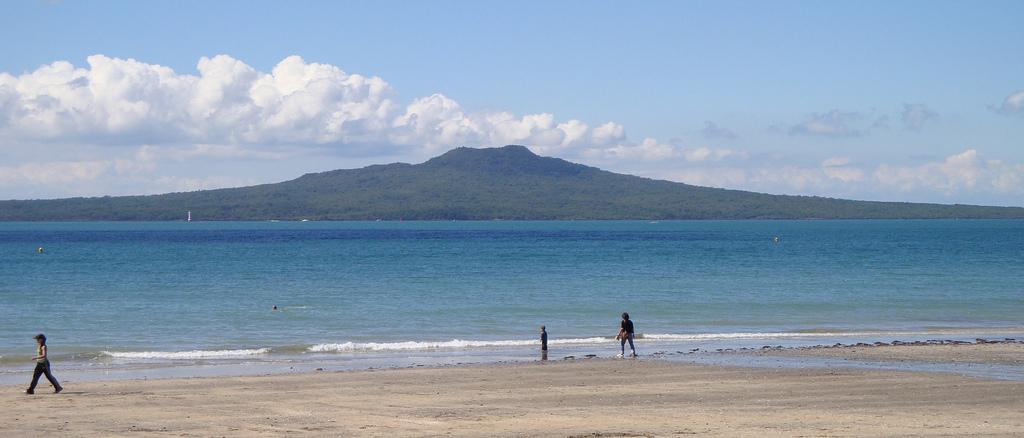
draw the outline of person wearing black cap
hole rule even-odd
[[[47,355],[46,336],[43,334],[37,334],[34,338],[37,342],[37,355],[32,359],[36,361],[36,365],[30,386],[26,392],[28,394],[33,394],[41,375],[45,375],[54,388],[55,393],[61,392],[63,388],[52,374],[50,368],[50,364]]]

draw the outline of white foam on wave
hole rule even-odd
[[[270,352],[270,348],[261,348],[257,349],[219,350],[201,350],[170,352],[153,351],[133,352],[119,352],[103,351],[102,354],[109,357],[121,359],[212,359],[238,358],[266,354]]]
[[[642,335],[642,339],[648,340],[671,341],[697,341],[727,339],[764,339],[787,338],[822,337],[842,336],[844,334],[836,333],[804,333],[782,332],[766,332],[762,333],[754,332],[740,333],[710,333],[688,334],[646,334]]]
[[[419,350],[464,349],[496,347],[534,346],[540,344],[540,340],[467,340],[453,339],[448,341],[364,342],[324,343],[311,346],[305,351],[316,353],[333,352],[337,353],[367,351],[398,351]],[[906,332],[734,332],[732,333],[655,334],[637,334],[637,340],[660,342],[689,342],[725,340],[825,338],[908,334],[919,334]],[[615,342],[612,337],[589,337],[585,338],[549,339],[549,345],[582,345]]]
[[[454,339],[447,341],[413,341],[382,343],[373,342],[361,343],[352,342],[319,344],[308,347],[307,352],[345,352],[368,351],[395,351],[418,350],[453,349],[483,348],[490,347],[511,347],[540,345],[540,340],[467,340]],[[610,338],[595,337],[591,338],[558,339],[549,341],[549,344],[580,344],[603,343],[609,342]]]
[[[920,332],[738,332],[734,333],[708,333],[686,334],[644,334],[639,337],[646,340],[669,341],[698,341],[732,339],[774,339],[797,338],[821,338],[894,335],[924,335],[929,333]]]
[[[411,350],[454,349],[480,347],[523,346],[532,345],[538,341],[523,340],[476,341],[453,339],[449,341],[425,342],[410,341],[402,342],[380,343],[374,342],[360,343],[350,342],[317,344],[308,348],[308,352],[340,352],[363,351],[390,351]]]
[[[590,337],[588,338],[578,338],[556,339],[550,339],[548,343],[551,345],[566,344],[574,345],[575,344],[598,344],[607,343],[615,339],[612,337]],[[540,344],[537,340],[536,344]]]

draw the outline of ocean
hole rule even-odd
[[[0,383],[25,380],[37,333],[47,334],[55,368],[78,378],[242,374],[321,368],[340,369],[504,361],[537,360],[539,326],[548,326],[552,357],[616,354],[619,314],[629,312],[637,327],[639,353],[760,346],[905,339],[966,339],[991,334],[1018,336],[1024,333],[1024,220],[928,220],[806,221],[302,222],[0,223]]]

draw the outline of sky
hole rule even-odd
[[[551,2],[462,2],[68,1],[0,1],[0,199],[17,199],[164,193],[285,181],[306,173],[392,162],[418,163],[458,146],[483,147],[522,144],[539,153],[624,173],[701,185],[763,192],[878,200],[1024,206],[1024,2],[867,1],[847,2],[790,1],[642,2],[569,1]]]

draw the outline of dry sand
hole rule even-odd
[[[69,383],[64,393],[53,396],[42,386],[34,397],[20,393],[22,388],[4,386],[0,392],[0,436],[288,436],[584,436],[588,437],[705,435],[738,437],[795,436],[1024,436],[1024,382],[988,380],[941,374],[837,369],[829,370],[758,369],[681,364],[650,360],[580,360],[527,364],[342,372],[251,377]],[[988,353],[970,346],[949,347],[982,361]]]

